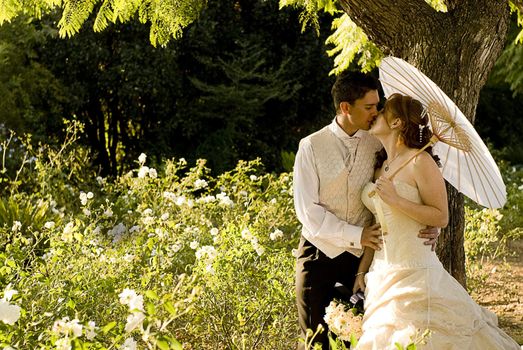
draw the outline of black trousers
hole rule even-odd
[[[340,297],[334,285],[338,282],[346,286],[351,292],[353,286],[360,259],[350,253],[345,252],[332,259],[328,257],[303,237],[301,237],[298,252],[298,256],[296,266],[296,296],[301,337],[305,338],[306,331],[308,328],[315,332],[319,323],[323,325],[324,331],[316,336],[314,342],[322,343],[324,350],[329,350],[327,334],[327,327],[323,319],[325,313],[325,309],[333,298]],[[300,342],[297,349],[305,349],[304,344]]]

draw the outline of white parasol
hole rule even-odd
[[[481,205],[491,208],[500,208],[506,203],[506,188],[498,168],[488,149],[472,125],[451,99],[433,82],[416,68],[403,60],[393,57],[386,57],[381,63],[379,70],[379,76],[386,98],[395,93],[411,96],[420,101],[427,110],[430,125],[434,135],[428,144],[423,149],[432,145],[435,154],[440,157],[442,165],[441,171],[444,178],[459,191]]]

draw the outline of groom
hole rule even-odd
[[[299,321],[303,339],[308,328],[315,332],[320,323],[326,329],[316,336],[314,341],[322,343],[323,349],[328,350],[327,327],[323,319],[326,307],[335,296],[335,284],[340,283],[351,289],[353,285],[364,246],[379,250],[382,245],[380,225],[372,225],[373,216],[364,206],[360,199],[361,192],[364,185],[373,179],[375,155],[382,147],[378,140],[367,133],[372,121],[377,117],[379,98],[377,81],[370,76],[356,71],[339,75],[331,90],[336,116],[331,124],[301,140],[294,164],[294,203],[297,216],[302,225],[302,235],[298,249],[296,269],[296,293]],[[435,246],[439,232],[436,228],[421,231],[419,237],[428,239],[424,244]],[[299,344],[298,349],[304,349],[304,344]]]

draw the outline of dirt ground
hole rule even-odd
[[[485,265],[484,268],[490,272],[485,284],[472,292],[472,297],[481,305],[496,313],[499,319],[499,326],[522,346],[523,344],[523,239],[509,243],[510,251],[515,252],[515,256],[506,258],[505,262],[500,260]]]

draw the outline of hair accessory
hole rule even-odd
[[[423,141],[423,129],[428,125],[422,125],[420,124],[418,125],[419,129],[419,142],[422,143]]]

